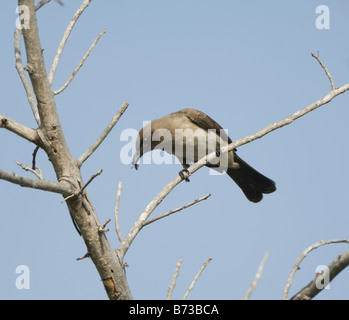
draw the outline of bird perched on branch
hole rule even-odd
[[[254,169],[239,157],[236,153],[236,149],[224,154],[220,152],[221,148],[233,142],[220,125],[210,117],[201,111],[193,109],[184,109],[177,112],[169,114],[159,119],[154,120],[147,124],[139,131],[136,144],[136,150],[132,162],[138,170],[138,161],[146,152],[156,149],[160,149],[176,156],[184,168],[179,174],[184,179],[188,180],[184,173],[189,167],[191,163],[197,162],[204,157],[212,152],[216,152],[216,158],[205,164],[206,166],[214,169],[220,172],[226,172],[235,182],[241,189],[247,198],[251,201],[256,203],[262,200],[264,194],[273,193],[276,189],[275,182],[266,177]]]

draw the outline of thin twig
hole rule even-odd
[[[77,261],[80,261],[90,257],[90,253],[86,253],[85,255],[79,258],[76,258]]]
[[[179,275],[179,271],[183,260],[181,259],[179,259],[176,265],[176,267],[173,275],[171,279],[171,282],[168,289],[167,296],[166,300],[171,300],[172,298],[173,291],[176,285],[176,281]]]
[[[40,119],[36,99],[31,85],[30,82],[25,73],[22,60],[21,49],[20,51],[21,44],[21,40],[22,30],[18,28],[17,27],[14,33],[14,44],[15,62],[16,60],[15,67],[16,69],[26,92],[28,101],[32,110],[32,112],[37,123],[39,127],[41,122]]]
[[[322,62],[319,57],[319,51],[317,55],[316,55],[312,52],[311,54],[319,63],[324,70],[331,84],[331,86],[332,90],[336,89],[336,88],[334,84],[334,82],[331,75],[326,67]]]
[[[251,295],[256,288],[263,272],[264,266],[268,258],[269,254],[270,253],[266,252],[261,262],[257,272],[254,279],[246,293],[246,294],[242,300],[249,300]]]
[[[90,179],[88,181],[82,188],[80,191],[81,195],[83,192],[90,183],[98,176],[103,172],[103,169],[100,169],[99,171],[92,175]]]
[[[88,7],[91,2],[91,0],[84,0],[80,7],[79,8],[74,15],[65,32],[63,36],[55,56],[53,60],[51,68],[48,77],[49,83],[52,85],[55,73],[61,56],[64,48],[71,33],[77,21],[86,8]]]
[[[118,187],[115,206],[114,212],[115,218],[115,228],[120,244],[123,240],[119,224],[119,212],[120,200],[122,189],[122,181],[120,181]]]
[[[32,169],[35,170],[36,166],[36,156],[39,149],[39,147],[37,146],[34,151],[32,155],[33,159],[32,160]]]
[[[187,291],[183,297],[182,300],[185,300],[189,294],[190,292],[193,288],[198,279],[208,264],[212,259],[213,258],[209,258],[204,264],[201,268],[200,270],[192,282]]]
[[[296,271],[300,269],[299,266],[300,264],[307,255],[313,250],[319,247],[327,244],[340,243],[349,243],[349,239],[341,239],[337,240],[323,240],[316,243],[310,246],[305,250],[303,252],[297,259],[292,269],[285,286],[282,299],[284,300],[288,300],[288,296],[289,290],[296,272]]]
[[[16,160],[16,164],[19,166],[24,170],[28,172],[30,172],[34,174],[39,180],[43,180],[42,173],[41,169],[37,167],[35,167],[36,170],[37,168],[39,172],[38,172],[30,167],[31,166],[26,166],[21,163],[17,161]]]
[[[77,73],[83,65],[86,60],[95,46],[98,42],[99,40],[106,31],[106,29],[104,29],[98,36],[93,43],[83,58],[66,83],[59,89],[55,91],[54,90],[54,95],[56,95],[60,93],[65,90],[72,81]]]
[[[99,224],[99,232],[107,232],[110,230],[106,228],[106,226],[111,220],[112,219],[107,219],[105,223],[101,226]]]
[[[92,175],[92,176],[88,181],[81,189],[81,190],[68,196],[61,201],[62,204],[71,198],[81,195],[88,185],[98,176],[103,172],[103,169],[100,169],[99,171]]]
[[[109,124],[95,143],[77,160],[77,163],[78,167],[82,167],[81,166],[93,153],[101,144],[116,124],[118,122],[120,118],[126,110],[128,106],[128,102],[124,102],[112,120]]]
[[[205,200],[211,196],[211,194],[207,194],[206,196],[199,198],[179,208],[175,209],[172,210],[166,213],[148,221],[143,222],[143,226],[149,225],[150,224],[158,220],[173,214],[189,207],[196,204],[197,203],[202,201]]]

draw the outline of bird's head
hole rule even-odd
[[[153,139],[154,128],[157,122],[153,121],[146,125],[139,131],[136,142],[136,151],[133,157],[132,163],[135,167],[137,171],[138,170],[139,164],[137,163],[142,156],[146,153],[154,149],[156,149],[157,146],[161,141]]]

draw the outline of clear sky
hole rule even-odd
[[[112,218],[118,181],[124,182],[120,206],[120,228],[125,236],[135,220],[150,201],[181,169],[180,165],[141,165],[138,171],[120,161],[120,151],[126,143],[119,138],[125,129],[140,129],[142,123],[186,107],[196,108],[208,114],[229,131],[232,140],[241,138],[283,118],[325,96],[330,90],[330,84],[324,72],[310,53],[318,51],[338,87],[349,82],[349,45],[347,40],[349,27],[349,4],[346,0],[320,1],[284,1],[132,0],[92,1],[75,27],[62,56],[53,85],[55,91],[65,83],[98,34],[106,27],[107,31],[69,87],[56,98],[59,115],[71,152],[77,158],[95,141],[125,100],[130,104],[129,108],[103,144],[83,166],[82,171],[85,182],[102,167],[103,171],[87,188],[101,221]],[[153,213],[154,217],[210,193],[208,200],[144,228],[138,236],[126,256],[128,280],[134,297],[140,299],[164,299],[177,261],[182,257],[183,261],[173,297],[180,300],[203,263],[209,258],[213,258],[188,298],[193,299],[239,299],[244,296],[265,253],[269,252],[263,275],[252,299],[280,299],[288,276],[298,255],[311,244],[323,240],[347,238],[349,234],[348,140],[349,92],[286,127],[237,149],[240,157],[277,183],[277,191],[256,204],[249,202],[229,177],[208,175],[208,169],[203,168],[192,176],[189,183],[181,183]],[[75,261],[86,253],[86,247],[72,225],[67,208],[59,195],[27,189],[0,180],[0,246],[2,254],[0,269],[0,299],[103,299],[107,297],[97,272],[91,260]],[[0,68],[1,114],[35,128],[35,123],[22,85],[14,67],[13,38],[16,16],[16,1],[2,1],[0,13]],[[63,7],[52,1],[38,12],[40,33],[46,63],[49,68],[64,30],[82,1],[63,0]],[[30,165],[34,146],[5,130],[0,130],[0,169],[31,177],[15,164],[15,160]],[[349,248],[344,243],[322,247],[311,253],[301,265],[290,290],[291,296],[313,279],[317,266],[326,265]],[[344,270],[317,299],[349,299],[348,286],[349,274]],[[16,289],[16,267],[24,264],[30,269],[30,290]],[[316,7],[326,4],[330,11],[330,29],[318,29]],[[39,151],[37,163],[46,179],[55,180],[55,175],[44,152]],[[107,236],[114,248],[119,245],[112,220]]]

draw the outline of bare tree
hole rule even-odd
[[[89,257],[93,262],[102,280],[107,294],[110,299],[133,299],[126,277],[124,257],[139,232],[148,225],[208,198],[210,194],[202,197],[156,218],[148,219],[154,210],[184,178],[178,176],[170,181],[145,208],[124,238],[118,224],[119,203],[122,184],[119,184],[115,209],[115,227],[120,243],[118,248],[114,249],[109,242],[105,234],[108,230],[106,227],[109,220],[102,224],[99,219],[87,192],[87,186],[100,174],[101,169],[84,184],[81,173],[81,168],[85,161],[94,153],[116,124],[128,107],[128,102],[124,102],[110,123],[92,146],[83,154],[79,158],[75,159],[68,148],[59,118],[55,102],[55,96],[63,91],[71,82],[100,38],[104,34],[105,30],[100,33],[67,82],[55,92],[52,88],[53,79],[63,50],[73,28],[80,16],[89,5],[92,0],[84,0],[72,19],[65,32],[54,59],[50,71],[46,70],[43,52],[40,41],[36,16],[36,11],[51,0],[42,0],[35,5],[34,0],[19,0],[21,25],[15,31],[15,48],[16,68],[25,89],[32,112],[38,126],[34,129],[0,114],[0,128],[8,130],[35,145],[32,168],[18,163],[22,168],[35,174],[36,178],[32,179],[4,171],[0,169],[0,179],[25,187],[37,189],[60,194],[79,230],[86,245],[87,251],[86,255],[80,259]],[[326,104],[339,95],[349,90],[349,84],[336,88],[329,72],[320,59],[318,55],[312,54],[321,65],[331,83],[331,91],[320,99],[280,121],[273,123],[261,130],[242,139],[236,141],[221,150],[222,154],[230,150],[258,139],[271,132],[291,123],[295,120]],[[41,171],[35,166],[36,151],[40,148],[47,154],[56,174],[57,181],[49,181],[43,178]],[[217,155],[212,153],[188,169],[188,177]],[[265,262],[266,256],[245,298],[247,299],[256,286]],[[169,289],[168,298],[171,297],[181,262],[179,261]],[[340,259],[341,268],[337,268],[338,260],[334,266],[338,272],[349,263],[348,253]],[[25,46],[27,65],[23,66],[20,45],[23,36]],[[185,298],[208,263],[210,258],[204,265],[186,293]],[[304,294],[311,298],[314,294],[308,292]],[[27,71],[30,81],[26,76]],[[313,287],[309,291],[314,292]]]

